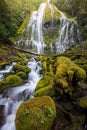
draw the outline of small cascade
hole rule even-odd
[[[37,82],[41,79],[42,75],[40,74],[41,68],[41,62],[36,62],[33,58],[32,61],[28,63],[29,68],[31,68],[31,71],[28,76],[28,82],[21,86],[20,86],[13,88],[12,88],[5,90],[3,94],[1,95],[0,96],[0,109],[2,112],[0,115],[2,118],[2,122],[0,120],[0,125],[2,124],[2,127],[1,125],[0,130],[16,130],[14,120],[15,120],[16,112],[20,104],[24,101],[34,97],[34,92]]]
[[[10,73],[12,71],[13,67],[16,63],[14,62],[10,65],[6,65],[5,69],[4,70],[0,70],[0,80],[2,80],[3,79],[5,74]]]

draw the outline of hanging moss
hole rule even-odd
[[[55,105],[52,99],[48,96],[41,96],[43,97],[39,97],[32,99],[31,99],[21,104],[19,108],[18,109],[17,114],[16,112],[16,117],[15,121],[16,125],[16,130],[29,130],[27,129],[32,130],[30,129],[35,130],[50,130],[52,126],[53,122],[53,121],[55,118],[56,114],[56,110]]]

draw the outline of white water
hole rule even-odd
[[[50,0],[47,0],[48,5],[50,2]]]
[[[41,53],[45,52],[44,51],[44,47],[46,46],[44,42],[42,28],[43,23],[44,13],[46,5],[46,3],[42,3],[39,8],[38,10],[33,12],[29,22],[27,26],[27,27],[26,31],[25,29],[22,36],[19,42],[18,41],[19,46],[21,43],[23,47],[25,46],[26,48],[30,48],[34,50],[32,51],[35,51],[40,54]]]
[[[25,84],[24,85],[13,88],[11,88],[7,90],[1,95],[0,100],[0,106],[3,106],[4,104],[4,115],[6,118],[5,124],[0,128],[0,130],[16,130],[14,120],[15,120],[16,112],[20,104],[24,101],[30,98],[33,98],[34,91],[37,83],[41,78],[42,76],[40,74],[41,68],[41,64],[40,62],[36,62],[33,58],[32,61],[28,63],[29,68],[31,68],[31,71],[28,76],[28,82]]]
[[[49,43],[50,47],[49,49],[51,53],[61,53],[73,46],[81,41],[81,34],[79,30],[78,31],[78,26],[76,21],[72,19],[67,18],[67,17],[52,4],[51,5],[50,0],[47,0],[47,2],[41,4],[38,10],[33,12],[31,17],[27,26],[24,30],[20,40],[19,39],[18,44],[22,47],[38,53],[41,54],[41,53],[45,53],[47,46],[44,41],[45,41],[43,35],[43,27],[45,23],[44,22],[45,12],[46,6],[50,8],[50,15],[51,19],[50,26],[48,24],[46,29],[48,33],[47,34],[51,31],[55,31],[55,27],[56,28],[56,31],[58,27],[58,38],[56,35],[56,38]],[[55,26],[54,19],[55,10],[59,12],[61,16],[60,18],[60,22]],[[49,21],[48,22],[49,24]],[[54,32],[51,32],[52,33]]]
[[[68,19],[62,12],[58,10],[59,11],[61,15],[60,22],[60,28],[59,35],[56,41],[56,53],[61,53],[70,48],[70,47],[75,45],[78,40],[78,44],[80,41],[79,32],[78,28],[77,23],[76,21],[72,19]],[[57,8],[56,9],[57,11]]]
[[[5,69],[4,70],[0,70],[0,80],[2,80],[3,79],[5,74],[10,73],[12,71],[13,67],[16,63],[14,62],[10,65],[6,65]]]

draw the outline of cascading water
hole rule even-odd
[[[0,130],[14,130],[16,129],[15,126],[14,122],[16,114],[16,112],[20,104],[24,101],[28,99],[33,97],[34,91],[37,83],[40,79],[43,76],[40,74],[41,68],[41,62],[36,62],[33,58],[32,61],[28,63],[29,68],[31,68],[31,72],[29,74],[28,82],[25,84],[21,86],[13,88],[11,88],[5,91],[4,92],[0,97],[0,110],[4,109],[3,110],[2,115],[2,123],[0,120],[0,123],[4,124],[2,125],[4,126],[0,127]]]
[[[79,33],[80,33],[78,28],[77,23],[75,20],[69,19],[60,11],[59,11],[61,15],[60,20],[60,26],[59,35],[56,41],[56,51],[57,53],[61,53],[68,49],[72,46],[75,46],[75,44],[80,42],[81,38],[80,40]]]
[[[47,0],[47,2],[41,4],[38,10],[33,12],[31,17],[27,26],[24,30],[22,35],[19,41],[18,40],[18,45],[26,49],[28,49],[32,51],[36,52],[40,54],[41,53],[45,53],[48,49],[50,50],[49,53],[61,53],[66,50],[70,48],[70,47],[75,45],[75,44],[80,42],[81,40],[81,36],[79,31],[78,28],[76,21],[72,19],[67,18],[67,17],[52,4],[51,4],[50,0]],[[45,15],[49,15],[45,12],[47,6],[49,6],[50,10],[50,21],[47,22],[46,24],[44,20],[45,19]],[[51,34],[54,34],[51,38],[52,39],[48,44],[46,43],[48,39],[45,39],[44,35],[44,31],[42,30],[45,30],[46,35],[49,35],[49,36],[46,37],[50,37],[50,33]],[[55,23],[55,19],[56,15],[55,11],[57,11],[60,15],[60,19],[58,19],[57,18]],[[56,38],[55,35],[55,29],[56,31],[57,29]],[[44,25],[47,25],[45,28]],[[59,22],[57,21],[59,20]],[[57,22],[57,26],[56,24]],[[55,39],[53,38],[55,37]],[[49,44],[49,46],[47,45]]]
[[[43,53],[44,51],[44,47],[46,46],[43,39],[42,25],[43,23],[44,12],[46,5],[46,3],[42,3],[39,8],[38,11],[35,11],[33,12],[29,22],[27,26],[27,30],[24,31],[21,39],[19,42],[21,42],[21,44],[24,48],[24,45],[26,49],[27,47],[33,49],[33,51],[36,51],[38,53]]]
[[[10,65],[6,65],[5,69],[0,71],[0,80],[2,80],[3,79],[5,74],[10,73],[12,71],[13,67],[16,63],[14,62]]]

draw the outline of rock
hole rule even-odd
[[[2,126],[5,122],[5,106],[4,105],[0,105],[0,126]]]
[[[35,130],[51,130],[52,125],[54,120],[56,116],[56,110],[54,102],[49,96],[43,96],[41,97],[37,97],[33,99],[31,99],[21,104],[17,112],[15,122],[16,126],[16,130],[32,130],[30,129]]]
[[[11,87],[15,87],[21,85],[23,83],[22,79],[18,76],[14,74],[12,75],[11,75],[5,78],[4,80],[0,81],[0,92],[2,92],[6,89],[10,88]]]

